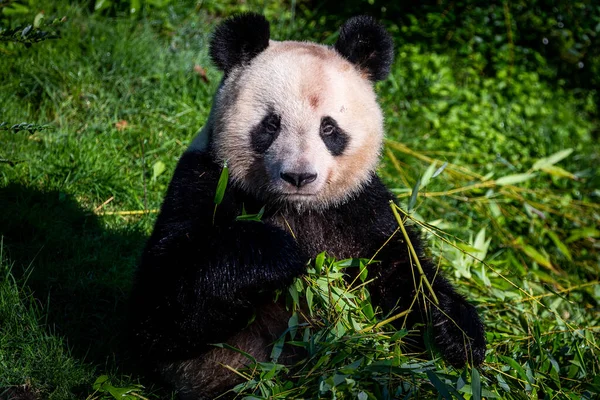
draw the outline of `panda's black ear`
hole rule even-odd
[[[269,22],[261,15],[254,13],[244,13],[227,19],[216,28],[212,36],[209,50],[211,59],[218,68],[227,74],[233,68],[237,66],[248,62],[268,47],[270,35],[270,29]]]
[[[374,18],[367,16],[356,16],[346,21],[341,28],[339,37],[334,47],[342,56],[355,65],[361,70],[367,73],[372,82],[385,79],[389,73],[391,65],[393,61],[393,41],[391,37],[384,27],[377,22]]]

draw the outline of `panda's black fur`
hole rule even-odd
[[[347,21],[342,28],[338,39],[334,47],[342,56],[352,63],[368,71],[369,78],[375,81],[385,79],[389,73],[391,65],[393,61],[393,43],[392,39],[382,26],[375,22],[371,17],[365,16],[358,16]]]
[[[215,190],[224,165],[216,155],[215,134],[211,126],[206,130],[205,148],[192,148],[184,154],[178,164],[152,234],[143,253],[131,300],[132,346],[145,365],[159,372],[185,396],[192,398],[210,398],[236,384],[236,377],[219,365],[223,360],[233,366],[244,364],[237,353],[221,349],[215,350],[213,343],[228,342],[254,354],[258,359],[268,357],[268,347],[286,328],[289,314],[281,304],[273,303],[274,292],[285,288],[305,271],[307,261],[322,251],[339,258],[376,256],[379,262],[370,266],[369,273],[375,280],[369,285],[372,301],[385,312],[408,309],[415,295],[410,255],[389,205],[393,197],[373,171],[359,189],[342,200],[316,207],[302,207],[258,197],[244,186],[229,182],[222,201],[215,210]],[[461,368],[467,361],[478,366],[485,356],[484,328],[474,307],[458,294],[423,253],[419,236],[408,227],[411,240],[420,255],[420,262],[439,299],[439,306],[431,306],[427,316],[423,308],[410,314],[409,323],[430,322],[432,337],[438,349],[450,364]],[[388,75],[393,56],[392,40],[382,27],[369,17],[356,17],[345,23],[334,49],[344,58],[361,70],[366,79],[379,80]],[[213,61],[227,76],[236,69],[244,68],[269,45],[269,26],[262,16],[245,14],[228,20],[218,27],[212,40],[210,51]],[[265,151],[271,144],[260,139],[261,129],[277,130],[277,121],[262,119],[254,152]],[[257,212],[265,205],[262,222],[237,220],[243,209],[249,213]],[[334,140],[341,140],[342,129],[326,121],[324,125],[337,129]],[[345,146],[328,148],[335,158],[344,152]],[[281,228],[282,219],[289,229]]]
[[[226,73],[238,65],[246,63],[268,47],[270,35],[270,28],[269,24],[262,16],[254,14],[242,14],[242,15],[230,18],[228,23],[222,24],[217,27],[210,45],[209,51],[211,58],[217,67]]]

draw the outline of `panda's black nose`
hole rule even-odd
[[[280,177],[287,182],[299,188],[308,184],[316,180],[318,174],[310,173],[299,173],[285,172],[281,172]]]

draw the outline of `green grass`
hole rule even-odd
[[[488,356],[481,370],[456,371],[437,359],[429,361],[406,351],[410,332],[389,332],[389,326],[362,333],[374,320],[363,312],[365,293],[355,293],[356,300],[340,294],[344,307],[330,307],[317,273],[295,284],[297,296],[312,296],[316,315],[329,324],[311,327],[309,334],[318,339],[303,367],[289,370],[267,363],[247,373],[251,383],[244,389],[258,396],[346,398],[393,395],[426,398],[449,392],[455,397],[486,398],[593,398],[600,393],[598,332],[600,328],[599,185],[600,146],[594,137],[599,119],[593,92],[568,90],[521,65],[496,63],[490,75],[488,61],[476,52],[467,58],[450,50],[429,49],[422,43],[402,43],[402,30],[392,27],[400,45],[390,79],[377,86],[386,119],[388,138],[380,173],[409,214],[408,223],[422,224],[431,241],[432,252],[455,283],[478,307],[488,330]],[[179,156],[206,119],[220,76],[207,59],[207,37],[220,16],[233,11],[209,2],[197,8],[180,6],[150,11],[138,19],[89,13],[86,8],[59,2],[31,8],[30,13],[10,18],[12,24],[31,20],[41,8],[48,16],[67,17],[61,28],[63,38],[25,46],[9,43],[0,44],[0,122],[46,125],[44,130],[0,130],[0,234],[3,238],[0,277],[0,399],[23,390],[42,398],[112,398],[120,388],[151,398],[170,396],[166,391],[139,377],[129,365],[122,339],[127,299],[133,271]],[[289,5],[265,4],[271,18],[281,17],[272,29],[274,38],[296,37],[314,28],[314,40],[331,40],[331,29],[318,27],[316,14],[299,6],[294,20]],[[574,150],[561,160],[543,159],[569,147]],[[330,281],[333,292],[345,293],[336,274]],[[335,273],[335,261],[324,262]],[[295,340],[309,344],[310,337]]]
[[[0,296],[0,319],[2,323],[2,329],[0,335],[0,345],[2,349],[0,356],[0,368],[3,385],[25,385],[31,387],[34,392],[50,391],[57,398],[66,398],[73,389],[87,384],[93,377],[91,368],[75,358],[71,357],[64,339],[44,325],[45,317],[42,306],[38,303],[16,283],[8,265],[3,263],[0,270],[1,275]],[[60,387],[48,388],[54,382],[61,382]]]

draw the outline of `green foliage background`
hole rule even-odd
[[[173,394],[138,376],[126,357],[121,334],[126,324],[126,301],[135,265],[179,156],[206,119],[220,75],[207,59],[207,40],[214,25],[231,13],[250,10],[264,13],[272,22],[272,38],[335,42],[337,27],[349,16],[365,12],[379,17],[394,36],[397,54],[390,78],[376,86],[386,118],[387,138],[380,174],[398,196],[405,223],[421,225],[442,268],[478,307],[487,325],[489,346],[486,364],[479,370],[456,371],[432,355],[411,353],[411,332],[374,325],[365,290],[348,291],[341,278],[344,269],[358,266],[320,257],[307,277],[290,289],[291,303],[309,299],[322,324],[298,327],[298,315],[292,318],[287,339],[308,349],[310,356],[297,368],[264,362],[245,372],[249,382],[236,389],[251,398],[594,398],[600,394],[599,303],[600,147],[598,140],[600,6],[593,1],[434,1],[385,3],[377,0],[345,2],[342,11],[337,2],[253,2],[93,1],[80,3],[0,0],[0,308],[0,399],[29,395],[39,398],[166,398]]]

